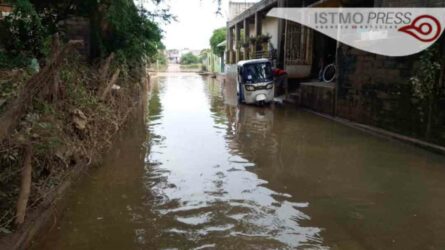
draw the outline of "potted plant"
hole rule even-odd
[[[243,45],[242,41],[237,41],[236,44],[236,49],[238,50],[242,48],[243,46],[241,45]]]
[[[249,40],[251,45],[256,45],[257,41],[257,38],[255,37],[250,37]]]
[[[268,33],[267,35],[259,35],[257,38],[257,42],[261,44],[264,43],[268,43],[270,41],[271,37]]]

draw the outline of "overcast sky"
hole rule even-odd
[[[228,4],[229,0],[223,0],[222,15],[218,15],[215,13],[218,7],[216,0],[165,0],[164,4],[170,7],[171,13],[177,16],[177,21],[167,25],[161,25],[165,32],[163,41],[167,48],[168,49],[183,49],[181,48],[198,49],[209,48],[209,40],[214,29],[226,26],[228,11]],[[259,0],[235,0],[238,2],[255,2]]]

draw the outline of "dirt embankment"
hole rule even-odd
[[[0,249],[24,249],[31,238],[48,222],[52,215],[50,211],[54,202],[70,184],[73,178],[87,168],[100,161],[100,157],[111,145],[113,137],[126,122],[130,114],[136,107],[143,105],[148,86],[148,76],[143,67],[130,67],[117,63],[112,55],[97,64],[91,65],[75,50],[76,44],[71,43],[61,46],[55,46],[51,57],[45,67],[38,73],[32,74],[24,70],[4,71],[0,74],[0,226]]]

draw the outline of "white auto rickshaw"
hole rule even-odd
[[[241,103],[252,104],[265,103],[269,103],[273,101],[274,97],[274,85],[271,62],[267,59],[257,59],[253,60],[240,61],[237,65],[237,89],[238,101]]]

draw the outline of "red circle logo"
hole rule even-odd
[[[429,15],[423,15],[418,17],[409,25],[400,28],[399,31],[406,33],[423,42],[432,42],[439,38],[441,33],[442,29],[441,25],[439,21],[436,17]]]

